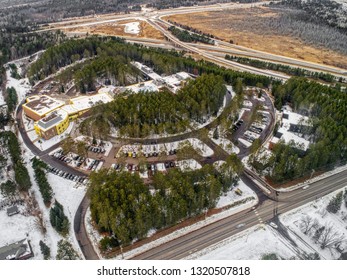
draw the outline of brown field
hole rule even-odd
[[[95,34],[109,36],[118,36],[139,37],[150,38],[155,39],[164,40],[164,36],[158,31],[145,21],[140,21],[140,31],[139,35],[127,33],[124,31],[125,27],[123,24],[129,23],[135,21],[118,21],[116,22],[108,23],[96,25],[71,28],[65,29],[65,32],[69,33],[82,32],[87,32],[90,34]]]
[[[271,53],[314,62],[346,68],[347,66],[347,59],[344,55],[334,51],[309,45],[297,38],[289,36],[283,36],[274,30],[268,29],[264,23],[268,18],[279,16],[277,12],[265,7],[229,10],[214,12],[207,12],[191,14],[174,15],[164,18],[167,20],[175,21],[179,23],[193,27],[206,33],[212,34],[224,40],[228,41],[232,40],[236,44],[250,48]]]

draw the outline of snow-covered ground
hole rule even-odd
[[[259,260],[266,254],[275,253],[279,258],[288,259],[295,257],[295,251],[291,248],[291,244],[284,239],[275,231],[271,227],[263,225],[258,225],[249,229],[227,239],[213,246],[209,247],[204,250],[191,255],[188,259],[213,260]]]
[[[219,146],[229,154],[233,153],[237,154],[240,152],[239,148],[235,145],[228,139],[224,137],[222,136],[224,135],[219,135],[219,138],[217,139],[213,138],[213,135],[214,131],[212,130],[210,131],[209,132],[209,136],[212,141]]]
[[[41,194],[34,178],[34,172],[32,168],[30,160],[33,156],[31,152],[24,144],[20,136],[19,141],[24,146],[23,161],[27,166],[32,185],[30,191],[32,196],[34,196],[38,204],[38,208],[41,212],[43,222],[46,229],[46,233],[43,233],[38,225],[37,218],[31,215],[25,217],[22,213],[28,213],[24,205],[19,207],[22,214],[18,214],[9,218],[4,210],[0,210],[0,246],[14,242],[27,237],[30,241],[34,254],[34,259],[43,259],[43,255],[41,254],[39,244],[40,240],[44,241],[50,248],[52,258],[55,258],[57,251],[57,242],[64,238],[56,232],[51,225],[49,218],[49,209],[44,204]],[[54,191],[54,197],[64,206],[64,211],[70,222],[70,234],[65,238],[73,245],[74,249],[82,255],[79,248],[78,243],[73,232],[73,218],[79,204],[85,193],[85,188],[75,188],[76,183],[57,176],[52,174],[47,173],[47,177]]]
[[[189,160],[185,160],[177,161],[177,166],[183,171],[196,170],[202,168],[201,164],[199,164],[196,160],[192,159],[187,159]]]
[[[347,209],[343,200],[341,209],[335,214],[327,212],[326,208],[332,198],[342,190],[338,190],[326,196],[280,216],[280,221],[288,228],[296,242],[301,243],[303,242],[307,244],[317,252],[325,259],[337,259],[340,255],[340,254],[335,247],[322,249],[319,243],[316,243],[313,239],[313,237],[316,232],[317,228],[324,226],[327,228],[332,227],[332,234],[336,232],[338,236],[343,236],[344,241],[341,241],[340,248],[347,251]],[[317,225],[310,230],[308,234],[304,234],[303,219],[308,219],[312,218],[312,224],[316,221]],[[347,187],[343,189],[346,191]]]
[[[227,206],[242,200],[249,199],[256,199],[256,195],[241,179],[236,186],[231,190],[221,196],[217,204],[216,208],[221,208]],[[234,191],[238,189],[242,192],[241,196]]]
[[[125,26],[124,31],[126,33],[138,35],[140,32],[140,22],[131,22],[123,25]]]
[[[7,88],[11,87],[15,88],[18,98],[18,103],[25,99],[26,95],[29,91],[31,88],[31,87],[27,78],[17,80],[17,79],[11,77],[10,70],[7,70],[7,81],[6,86]]]

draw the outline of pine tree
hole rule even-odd
[[[41,240],[39,243],[41,251],[41,252],[43,255],[45,260],[47,260],[51,258],[51,252],[49,247]]]
[[[57,260],[76,260],[80,259],[80,258],[77,253],[74,249],[71,243],[70,244],[67,240],[63,240],[63,239],[57,243],[58,249],[56,257]]]
[[[327,211],[331,213],[336,213],[340,210],[342,203],[343,197],[343,193],[341,190],[336,196],[332,198],[327,206]]]

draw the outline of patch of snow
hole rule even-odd
[[[239,180],[238,184],[231,190],[221,196],[217,204],[216,208],[221,208],[234,203],[248,198],[252,198],[253,196],[254,200],[257,196],[252,189],[251,189],[241,180]],[[238,188],[242,193],[243,194],[239,195],[235,192]]]
[[[131,23],[123,24],[125,26],[124,31],[125,33],[138,35],[140,32],[140,22],[129,22]]]

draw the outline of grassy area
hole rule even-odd
[[[166,17],[166,18],[197,29],[203,32],[212,34],[227,41],[231,41],[236,44],[262,51],[310,61],[320,63],[341,67],[347,67],[347,60],[345,55],[322,46],[318,47],[319,44],[308,44],[303,39],[293,35],[289,35],[293,26],[286,26],[282,31],[272,26],[277,24],[277,20],[284,12],[264,7],[259,8],[226,10],[224,11],[213,12],[193,13],[188,15],[177,15]]]

